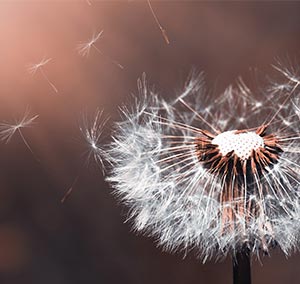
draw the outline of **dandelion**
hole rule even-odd
[[[162,26],[160,23],[160,22],[154,11],[151,3],[150,0],[147,0],[148,5],[152,15],[158,27],[159,28],[164,39],[167,44],[170,44],[170,42],[166,31]]]
[[[30,115],[29,109],[27,108],[23,116],[20,118],[11,123],[9,122],[1,122],[0,125],[0,140],[5,142],[6,144],[10,142],[15,133],[19,133],[20,136],[26,146],[34,156],[35,156],[29,144],[26,140],[22,132],[23,127],[24,128],[30,127],[32,126],[39,115],[33,115],[35,116]]]
[[[98,166],[99,164],[103,174],[104,174],[104,167],[105,169],[103,158],[105,155],[105,150],[102,145],[103,137],[103,133],[104,127],[108,119],[103,119],[103,110],[97,109],[92,119],[89,119],[86,113],[83,114],[81,122],[79,128],[85,143],[86,151],[85,149],[84,155],[86,158],[85,166],[88,166],[93,160]],[[74,187],[78,181],[80,176],[80,172],[74,180],[69,188],[66,192],[61,200],[63,204],[72,192]]]
[[[58,91],[54,84],[51,82],[46,74],[43,69],[44,66],[52,60],[52,58],[43,58],[41,61],[35,64],[30,64],[28,67],[28,72],[33,75],[38,71],[40,71],[40,72],[44,78],[51,87],[57,94],[58,92]]]
[[[169,251],[194,251],[203,262],[211,258],[222,259],[228,255],[232,256],[235,262],[235,268],[245,265],[250,268],[249,256],[253,254],[259,256],[277,245],[287,256],[298,247],[300,238],[300,203],[299,196],[300,174],[300,136],[298,95],[299,76],[277,66],[286,88],[275,88],[274,85],[266,89],[273,91],[254,95],[240,78],[236,87],[230,86],[219,96],[207,96],[202,75],[193,75],[182,92],[174,101],[166,102],[148,89],[145,79],[138,81],[140,97],[131,109],[122,108],[123,119],[116,126],[109,152],[109,160],[112,166],[108,179],[115,189],[115,193],[130,207],[129,219],[133,220],[135,230],[156,238],[158,245]]]
[[[105,57],[111,62],[121,69],[124,69],[124,67],[118,62],[112,59],[108,56],[106,55],[95,45],[98,40],[102,37],[103,31],[102,29],[100,32],[96,34],[94,33],[91,39],[87,42],[81,43],[77,45],[78,54],[84,57],[88,57],[90,52],[91,48],[93,48],[100,54]]]

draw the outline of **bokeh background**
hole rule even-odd
[[[0,282],[25,284],[125,283],[135,284],[144,283],[231,283],[231,259],[218,263],[210,262],[203,264],[190,254],[183,259],[183,254],[171,255],[155,248],[155,241],[132,233],[130,223],[123,223],[126,219],[126,209],[113,196],[98,167],[92,163],[86,167],[84,154],[86,146],[78,127],[83,112],[92,115],[98,107],[111,117],[111,121],[118,120],[118,107],[130,100],[130,95],[136,92],[136,80],[145,71],[149,81],[163,97],[172,97],[180,90],[192,67],[205,71],[208,88],[216,92],[221,92],[241,75],[247,83],[251,84],[256,68],[263,74],[271,71],[275,57],[289,57],[300,63],[300,2],[219,2],[181,1],[152,1],[153,8],[169,36],[170,44],[166,44],[145,1],[52,1],[0,0],[0,121],[11,121],[23,115],[26,108],[39,116],[34,125],[23,132],[37,159],[30,153],[17,133],[8,144],[0,143]],[[296,253],[288,259],[275,249],[269,257],[253,261],[253,283],[300,283],[300,254]],[[88,58],[81,57],[76,49],[79,42],[88,41],[94,33],[104,30],[103,37],[95,44],[103,53],[121,63],[125,68],[121,69],[92,49]],[[58,90],[57,95],[38,71],[34,76],[27,72],[28,64],[38,62],[44,57],[53,59],[43,69]],[[74,182],[73,192],[62,205],[60,200]]]

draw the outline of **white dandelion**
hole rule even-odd
[[[115,187],[115,192],[130,208],[129,219],[133,220],[135,230],[156,238],[158,245],[169,251],[194,251],[204,261],[212,258],[221,259],[229,255],[238,260],[242,251],[259,256],[260,252],[268,253],[271,247],[279,246],[286,255],[298,248],[300,240],[300,203],[299,196],[300,174],[300,151],[299,90],[300,76],[277,66],[287,88],[266,88],[273,91],[254,95],[240,78],[236,87],[230,86],[219,97],[207,96],[203,84],[203,76],[193,77],[191,82],[187,83],[183,94],[179,94],[178,98],[168,104],[147,88],[145,80],[139,81],[140,97],[131,109],[123,108],[123,120],[117,124],[107,158],[112,165],[108,180]]]
[[[33,75],[37,73],[39,71],[44,78],[54,91],[54,92],[58,93],[58,91],[54,84],[50,81],[44,70],[43,71],[44,66],[52,60],[52,58],[43,58],[41,61],[35,64],[29,64],[28,68],[27,69],[29,73]]]
[[[15,134],[16,133],[18,133],[26,146],[34,156],[35,158],[35,156],[29,144],[25,138],[22,132],[22,129],[30,127],[35,123],[35,120],[40,116],[38,115],[30,115],[29,109],[27,108],[24,114],[21,118],[17,119],[13,122],[0,122],[0,140],[6,143],[6,144],[9,143],[12,138]]]
[[[105,54],[95,45],[98,40],[102,37],[103,31],[102,29],[99,33],[94,33],[92,37],[89,41],[81,43],[80,42],[77,46],[78,54],[84,57],[88,57],[90,52],[91,48],[93,48],[101,55],[107,58],[108,60],[121,69],[125,69],[123,68],[125,67],[118,62],[114,60]]]

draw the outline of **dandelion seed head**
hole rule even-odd
[[[159,245],[168,251],[195,251],[203,261],[213,258],[220,259],[246,246],[255,254],[259,255],[261,251],[268,252],[273,246],[279,246],[285,254],[289,255],[300,243],[300,202],[299,198],[300,176],[300,137],[298,97],[298,82],[289,79],[289,90],[266,88],[266,93],[261,97],[257,98],[240,78],[237,87],[230,86],[218,96],[208,96],[203,85],[203,77],[193,77],[193,83],[187,82],[178,97],[169,102],[160,98],[154,91],[150,91],[144,76],[139,82],[139,95],[132,108],[122,108],[122,119],[117,125],[108,151],[111,170],[107,180],[112,183],[116,194],[130,209],[128,219],[133,220],[135,229],[156,238]],[[292,69],[285,68],[284,72],[292,76]],[[283,74],[284,81],[288,78]]]

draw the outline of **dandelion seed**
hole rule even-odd
[[[78,44],[77,47],[77,48],[79,55],[88,57],[90,52],[91,48],[94,48],[98,53],[106,58],[112,63],[114,64],[121,69],[125,69],[123,68],[125,67],[118,62],[114,60],[105,54],[95,45],[96,43],[101,37],[103,33],[103,30],[102,30],[97,34],[93,34],[92,38],[87,42]]]
[[[98,40],[101,36],[103,32],[103,30],[97,34],[93,34],[92,38],[87,42],[86,43],[82,43],[78,44],[77,49],[78,49],[78,53],[83,56],[89,56],[90,50]]]
[[[39,115],[37,115],[31,116],[28,108],[27,108],[23,116],[12,123],[6,122],[1,122],[0,125],[0,140],[5,142],[6,144],[10,142],[15,133],[19,133],[20,136],[26,146],[36,159],[38,160],[32,150],[29,144],[26,140],[22,132],[23,127],[24,128],[30,127],[32,126]]]
[[[50,81],[48,77],[44,71],[43,68],[46,64],[52,60],[52,58],[44,58],[38,63],[34,64],[30,64],[28,67],[28,71],[29,73],[34,75],[37,71],[40,71],[41,74],[47,82],[56,93],[58,93],[58,91],[54,84]]]
[[[98,109],[97,109],[94,116],[92,120],[88,119],[87,115],[83,115],[82,124],[80,127],[80,130],[86,143],[87,147],[86,156],[87,156],[86,161],[88,163],[93,159],[96,163],[100,165],[103,170],[104,168],[103,158],[106,154],[106,153],[102,146],[103,134],[104,127],[108,119],[103,119],[103,111]]]
[[[152,6],[150,0],[147,0],[148,5],[155,21],[158,27],[159,28],[164,39],[167,44],[170,44],[169,38],[168,38],[166,30],[164,29],[160,23],[160,22],[154,11]]]
[[[117,124],[109,150],[108,158],[111,165],[111,171],[107,180],[113,184],[116,194],[131,208],[129,218],[133,220],[135,229],[156,238],[159,244],[169,251],[181,250],[185,251],[194,250],[203,261],[214,257],[220,259],[230,254],[239,261],[242,250],[246,250],[259,256],[261,252],[268,253],[271,247],[278,246],[287,255],[299,246],[300,234],[300,202],[299,198],[300,180],[300,132],[298,112],[299,82],[297,74],[292,74],[291,69],[278,69],[285,79],[289,73],[289,91],[273,90],[258,99],[240,80],[237,87],[231,86],[216,98],[205,94],[201,77],[197,79],[198,85],[193,83],[189,93],[187,88],[166,107],[162,107],[166,102],[147,90],[146,80],[139,81],[142,99],[130,110],[123,108],[123,120]],[[168,112],[168,108],[172,109],[172,113]]]
[[[103,111],[98,109],[97,109],[94,116],[92,120],[85,114],[83,115],[81,124],[79,127],[85,142],[86,150],[84,154],[86,157],[86,166],[90,164],[92,160],[98,165],[104,175],[104,167],[105,169],[103,158],[107,156],[107,153],[102,145],[103,137],[103,133],[104,127],[108,119],[103,119]],[[61,203],[64,203],[71,194],[76,184],[80,177],[80,174],[78,174],[70,187],[66,192],[61,200]]]

